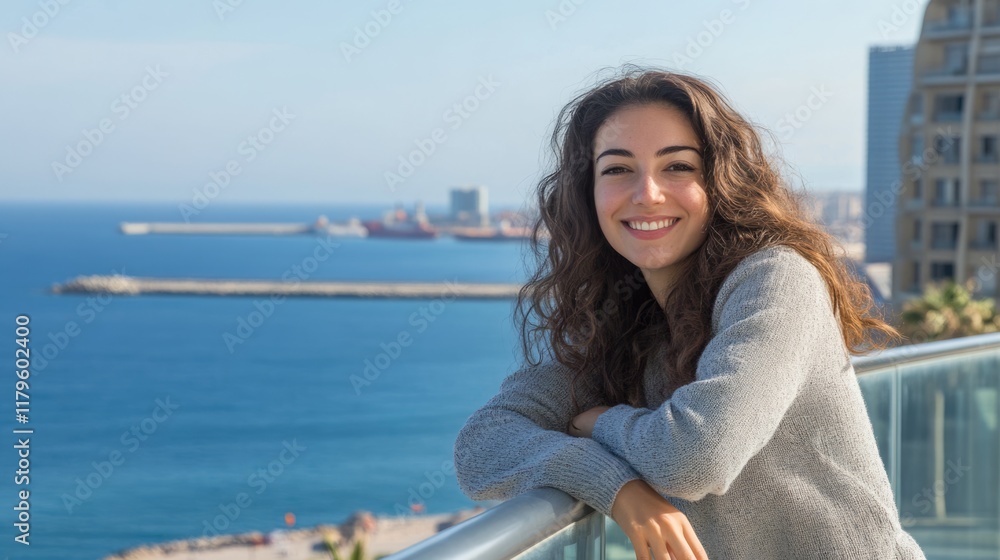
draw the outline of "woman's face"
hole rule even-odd
[[[610,115],[597,131],[594,144],[594,197],[599,224],[610,245],[622,256],[642,270],[647,282],[661,304],[664,291],[674,284],[676,265],[700,246],[707,237],[708,204],[704,181],[702,147],[687,117],[679,110],[665,103],[651,103],[620,108]]]

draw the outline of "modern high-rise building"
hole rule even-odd
[[[897,253],[893,274],[893,293],[896,300],[919,295],[928,282],[951,280],[962,283],[973,279],[978,296],[997,297],[997,224],[1000,217],[1000,59],[1000,0],[929,0],[915,54],[913,87],[901,128],[900,157],[903,178],[897,209]]]
[[[896,198],[901,177],[899,151],[900,127],[913,82],[913,60],[914,48],[910,46],[876,46],[869,49],[867,128],[867,155],[865,200],[866,216],[864,224],[865,262],[892,262],[896,251],[895,231],[896,213]]]
[[[454,222],[477,225],[488,225],[489,221],[488,192],[484,185],[464,188],[454,188],[450,189],[451,213],[451,218]]]

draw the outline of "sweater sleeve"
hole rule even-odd
[[[746,257],[724,281],[715,304],[716,330],[697,362],[695,381],[679,388],[655,410],[616,405],[597,417],[591,438],[628,462],[661,494],[696,501],[708,494],[724,494],[749,460],[770,440],[805,380],[810,367],[810,350],[817,338],[817,332],[834,319],[825,282],[814,265],[789,248],[771,248]]]
[[[608,516],[617,494],[628,481],[641,478],[625,461],[613,455],[592,439],[570,436],[565,432],[572,417],[572,405],[569,395],[569,377],[558,363],[546,362],[538,366],[521,368],[508,376],[502,383],[499,393],[471,415],[459,433],[454,445],[454,463],[457,480],[461,490],[473,500],[506,500],[529,490],[541,487],[553,487],[561,490]]]

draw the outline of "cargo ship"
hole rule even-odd
[[[428,223],[422,204],[418,203],[416,210],[411,219],[401,207],[386,213],[381,220],[371,220],[363,221],[362,224],[368,233],[368,237],[375,238],[429,239],[436,239],[439,235],[439,231]]]

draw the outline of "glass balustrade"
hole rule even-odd
[[[854,358],[854,365],[883,462],[892,485],[902,526],[919,542],[929,560],[1000,559],[1000,390],[1000,333],[895,348],[870,356]],[[530,491],[388,558],[395,560],[507,559],[530,560],[632,560],[636,557],[630,541],[614,521],[556,489],[547,488]]]

